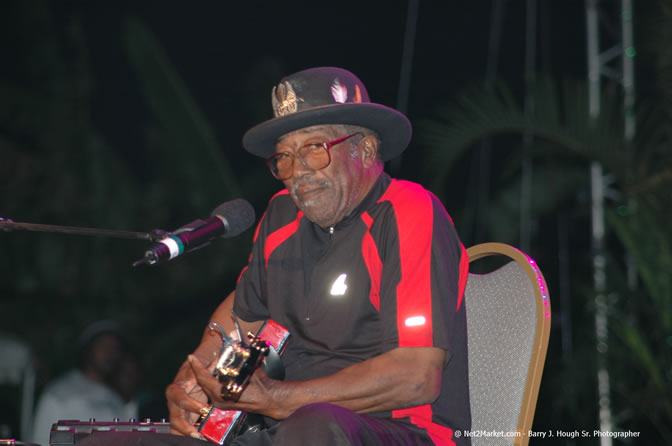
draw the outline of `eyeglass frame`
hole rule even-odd
[[[302,146],[297,150],[297,154],[285,151],[286,152],[277,153],[267,158],[266,163],[274,178],[280,181],[284,181],[291,178],[291,173],[289,177],[282,178],[276,175],[271,164],[273,160],[281,156],[289,156],[292,160],[292,172],[293,170],[294,163],[297,158],[302,163],[304,167],[315,170],[322,170],[329,166],[331,162],[331,156],[330,149],[356,135],[361,134],[361,132],[355,132],[355,133],[327,142],[306,144]],[[308,166],[303,156],[298,154],[305,148],[311,146],[320,146],[327,152],[328,159],[327,163],[322,167],[318,169],[315,169],[310,166]]]

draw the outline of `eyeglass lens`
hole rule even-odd
[[[311,169],[318,170],[325,168],[329,163],[329,155],[323,144],[310,144],[300,148],[296,157],[306,166]],[[272,172],[277,179],[285,179],[292,176],[293,165],[295,156],[288,154],[283,154],[280,156],[276,156],[272,158],[270,163]]]
[[[272,173],[277,179],[282,180],[292,177],[295,158],[297,158],[307,167],[311,169],[318,170],[322,169],[328,166],[330,162],[330,158],[329,149],[333,146],[342,142],[360,133],[358,132],[352,134],[327,143],[305,145],[300,148],[297,155],[293,155],[289,153],[283,153],[274,155],[267,160],[269,166]]]

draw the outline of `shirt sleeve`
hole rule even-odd
[[[264,251],[265,238],[268,231],[268,220],[265,213],[257,227],[255,234],[251,253],[249,259],[248,265],[244,267],[239,277],[236,289],[234,305],[234,310],[237,316],[248,322],[267,319],[269,318],[267,303]]]
[[[455,324],[455,316],[461,302],[463,290],[461,277],[465,275],[468,267],[466,255],[449,216],[437,198],[420,186],[405,182],[397,182],[392,184],[383,198],[390,201],[392,213],[383,223],[387,234],[383,247],[383,273],[381,283],[381,316],[383,323],[383,342],[391,347],[438,347],[450,352],[452,336]]]

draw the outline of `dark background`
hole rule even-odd
[[[0,177],[7,186],[0,193],[0,216],[23,222],[145,231],[157,228],[169,230],[206,215],[220,203],[240,196],[250,201],[260,216],[268,199],[280,186],[267,172],[263,161],[243,151],[240,140],[246,129],[271,117],[270,92],[281,76],[312,66],[338,66],[351,70],[363,80],[373,101],[397,107],[409,4],[405,1],[172,2],[7,0],[0,3]],[[74,341],[82,328],[95,319],[118,319],[143,361],[145,417],[164,417],[161,393],[186,355],[197,343],[210,313],[234,286],[237,275],[246,262],[252,230],[237,238],[219,241],[212,246],[156,268],[130,268],[148,245],[144,241],[100,239],[66,235],[22,232],[0,233],[0,308],[5,332],[22,338],[34,351],[38,390],[73,364]],[[517,215],[517,204],[493,203],[512,212],[489,215],[488,226],[468,219],[480,214],[472,185],[478,147],[473,144],[452,163],[435,164],[436,151],[451,152],[451,146],[435,147],[422,136],[438,120],[440,107],[455,106],[457,98],[487,77],[493,1],[469,1],[421,1],[417,13],[406,111],[417,132],[403,158],[386,166],[394,176],[424,183],[442,199],[462,235],[465,246],[495,240],[518,246],[518,222],[501,216]],[[590,238],[586,159],[550,151],[544,162],[562,176],[583,175],[569,194],[540,198],[548,204],[533,209],[530,254],[538,260],[555,298],[551,341],[534,426],[535,431],[597,429]],[[581,1],[554,2],[538,0],[535,73],[552,78],[586,81],[585,3]],[[628,371],[626,348],[614,358],[616,428],[644,432],[653,444],[670,439],[665,420],[670,420],[670,339],[663,324],[647,342],[662,346],[661,370],[665,401],[647,411],[648,371]],[[494,74],[520,103],[525,96],[525,1],[507,1],[504,6]],[[660,46],[651,32],[662,3],[648,2],[635,8],[635,41],[643,42],[636,61],[638,94],[653,103],[662,96],[656,88]],[[520,136],[498,136],[489,166],[492,198],[519,178]],[[607,240],[614,266],[609,268],[620,288],[627,248],[611,233]],[[603,1],[605,20],[618,19],[618,3]],[[554,187],[549,177],[535,187],[542,195]],[[435,171],[443,168],[449,178],[438,186],[434,181]],[[630,314],[636,326],[651,313],[637,313]],[[570,252],[569,266],[558,258],[563,247]],[[626,314],[637,305],[615,301]],[[15,424],[15,412],[6,408],[2,415]]]

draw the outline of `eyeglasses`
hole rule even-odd
[[[308,144],[303,146],[294,154],[287,152],[279,153],[275,154],[267,159],[267,164],[271,172],[276,179],[283,181],[290,178],[293,174],[294,159],[298,158],[305,167],[316,170],[320,170],[325,168],[331,163],[330,149],[335,146],[360,133],[358,132],[329,142]]]

